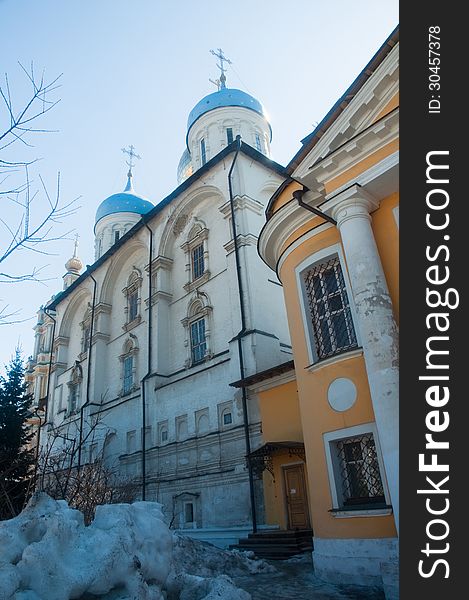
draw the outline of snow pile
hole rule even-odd
[[[123,504],[97,506],[94,522],[85,528],[82,512],[68,508],[66,501],[56,501],[43,493],[36,493],[22,514],[13,519],[0,523],[0,598],[16,600],[65,600],[82,597],[85,593],[103,598],[117,600],[163,600],[162,590],[170,570],[172,547],[172,536],[164,522],[159,503],[137,502],[130,505]]]
[[[263,561],[252,560],[247,553],[225,551],[205,543],[171,533],[164,521],[160,504],[151,502],[97,506],[94,522],[85,527],[82,513],[69,507],[65,501],[56,501],[43,493],[36,493],[19,517],[0,523],[0,600],[62,600],[99,598],[105,600],[250,600],[250,594],[238,588],[226,573],[234,576],[274,572],[274,568]]]
[[[255,559],[253,553],[249,552],[226,551],[207,543],[174,533],[173,538],[173,555],[171,571],[167,581],[168,600],[250,600],[250,594],[238,588],[229,576],[244,576],[259,573],[269,573],[276,572],[275,568],[264,561]]]
[[[174,533],[173,538],[173,565],[172,570],[176,573],[184,572],[205,577],[212,577],[227,573],[233,576],[240,576],[259,573],[272,573],[278,571],[266,561],[256,559],[253,552],[226,551],[207,543]]]

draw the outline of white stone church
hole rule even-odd
[[[260,419],[256,396],[228,384],[290,360],[291,350],[282,289],[257,252],[258,235],[264,223],[266,202],[288,176],[284,168],[270,159],[271,128],[261,103],[245,92],[226,87],[223,69],[218,91],[205,96],[189,113],[185,150],[178,167],[178,187],[165,199],[140,197],[132,184],[132,146],[128,181],[124,191],[97,202],[94,264],[85,270],[76,252],[67,263],[63,290],[39,313],[34,353],[27,373],[38,403],[47,396],[46,422],[41,429],[41,444],[44,448],[57,431],[79,432],[86,441],[86,429],[93,419],[99,419],[101,435],[84,444],[79,460],[84,464],[103,451],[106,461],[120,473],[139,482],[140,497],[161,502],[168,520],[181,529],[198,529],[205,540],[240,537],[230,532],[251,526],[254,501],[258,525],[263,523],[262,481],[250,473],[245,456],[262,444]],[[50,376],[47,367],[52,349]]]

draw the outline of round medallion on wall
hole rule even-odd
[[[329,386],[327,396],[330,406],[336,411],[343,412],[351,408],[355,403],[357,395],[357,391],[354,383],[349,378],[336,378]]]

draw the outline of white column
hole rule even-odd
[[[399,489],[398,485],[399,445],[398,331],[394,318],[391,300],[371,225],[370,212],[378,208],[380,204],[363,189],[355,185],[331,199],[327,210],[337,222],[337,226],[340,232],[358,319],[359,328],[375,417],[397,529],[399,521]]]

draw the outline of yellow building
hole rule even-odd
[[[302,141],[302,147],[286,168],[290,175],[273,195],[266,210],[267,221],[261,233],[258,248],[262,259],[276,272],[284,290],[294,361],[243,382],[259,398],[265,446],[253,452],[252,460],[263,460],[267,523],[290,529],[312,526],[314,534],[313,562],[316,574],[326,580],[383,585],[389,599],[395,595],[398,547],[397,542],[399,506],[398,471],[398,231],[399,227],[398,152],[398,32],[397,28],[313,132]]]

